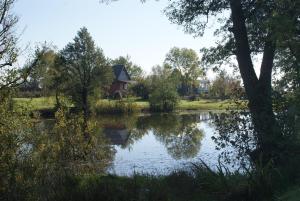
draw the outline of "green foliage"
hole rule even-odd
[[[224,100],[225,99],[231,99],[229,98],[236,99],[241,99],[244,91],[241,85],[240,80],[236,79],[235,78],[230,76],[224,71],[220,71],[220,72],[217,77],[213,81],[211,86],[209,90],[209,97],[212,98],[216,98]]]
[[[46,43],[43,44],[39,46],[37,46],[33,57],[26,65],[27,66],[32,68],[29,77],[26,82],[19,86],[20,91],[19,96],[20,97],[24,97],[24,95],[32,93],[33,94],[38,94],[38,92],[40,96],[44,95],[48,95],[52,93],[56,87],[52,86],[52,72],[51,72],[53,69],[58,56],[54,49],[54,47]]]
[[[150,95],[149,101],[150,105],[150,109],[153,111],[157,111],[168,112],[173,111],[176,107],[178,105],[179,97],[177,93],[176,88],[171,84],[167,82],[169,81],[163,81],[165,82],[161,82],[161,86],[156,88]]]
[[[68,181],[68,177],[73,177],[77,175],[93,174],[96,173],[100,174],[104,173],[111,161],[113,151],[111,146],[107,145],[105,140],[93,121],[86,121],[82,115],[78,116],[68,116],[63,108],[57,111],[55,118],[54,127],[49,128],[42,124],[38,123],[33,124],[24,109],[18,108],[18,110],[8,110],[6,104],[2,104],[0,108],[0,116],[1,120],[0,127],[0,149],[1,153],[0,158],[0,182],[1,186],[0,191],[0,200],[22,200],[59,199],[60,193]]]
[[[31,123],[24,109],[19,108],[18,110],[10,109],[9,99],[1,100],[0,109],[0,167],[0,199],[13,200],[20,200],[24,199],[22,195],[30,188],[30,184],[23,180],[30,175],[31,166],[30,165],[31,159],[29,146],[30,138],[30,130],[26,129],[31,126]]]
[[[172,69],[173,69],[173,77],[176,79],[177,83],[176,83],[183,95],[187,95],[191,93],[193,93],[193,88],[197,86],[197,80],[202,74],[203,76],[203,69],[200,68],[200,62],[199,58],[197,54],[194,50],[185,48],[181,48],[173,47],[166,56],[166,58],[164,64]]]
[[[231,5],[232,1],[203,1],[193,0],[189,1],[185,0],[181,1],[177,0],[172,0],[164,11],[172,22],[183,26],[186,32],[198,36],[202,36],[211,23],[217,19],[218,24],[215,26],[215,35],[223,38],[214,47],[201,49],[204,54],[203,60],[206,64],[210,64],[217,68],[222,64],[227,62],[231,62],[233,56],[236,52],[235,40],[232,27],[232,19],[229,14],[224,14],[222,13],[227,12]],[[262,53],[264,50],[264,45],[271,33],[272,36],[272,40],[276,40],[278,45],[276,49],[281,50],[294,49],[300,38],[296,37],[299,30],[299,26],[297,20],[295,20],[299,14],[299,4],[292,0],[274,0],[276,1],[253,2],[249,0],[236,1],[242,5],[243,17],[245,18],[247,29],[250,48],[252,55],[256,55]]]
[[[0,16],[1,14],[0,23],[0,39],[1,43],[0,60],[0,90],[6,90],[10,88],[15,87],[25,80],[28,75],[29,69],[25,69],[19,70],[21,69],[16,68],[15,64],[20,51],[17,45],[18,37],[15,31],[16,29],[16,25],[18,21],[18,17],[13,13],[12,14],[12,10],[15,0],[0,0]]]
[[[149,95],[151,90],[151,82],[149,78],[142,78],[135,80],[136,82],[130,88],[131,92],[132,91],[135,96],[140,97],[145,100],[149,99]]]
[[[86,116],[90,108],[89,97],[95,95],[95,92],[105,88],[111,83],[112,79],[112,70],[108,64],[105,58],[101,49],[96,47],[95,43],[86,28],[83,28],[79,30],[73,42],[69,43],[60,53],[61,57],[61,64],[63,72],[62,76],[64,76],[66,88],[65,93],[71,96],[74,103],[77,108],[83,110]]]
[[[78,174],[86,174],[91,171],[104,172],[111,153],[110,146],[106,144],[104,139],[96,125],[92,120],[86,121],[83,115],[68,115],[64,109],[59,109],[55,115],[55,124],[52,131],[53,133],[51,137],[44,136],[46,138],[39,142],[39,153],[42,161],[44,157],[50,163],[57,165],[61,168],[67,169],[73,173]],[[47,140],[45,144],[43,140]]]
[[[230,173],[219,166],[218,170],[214,171],[203,163],[195,164],[185,170],[180,170],[172,172],[169,176],[164,176],[143,175],[136,174],[131,177],[120,177],[112,175],[105,176],[93,175],[82,177],[77,177],[69,178],[69,184],[67,187],[60,190],[58,200],[70,200],[74,201],[95,200],[103,200],[110,201],[117,200],[121,201],[134,200],[138,201],[155,200],[170,200],[175,201],[198,200],[212,200],[216,201],[227,200],[257,200],[255,196],[253,197],[249,196],[248,187],[244,175],[237,173]]]
[[[156,66],[152,68],[153,73],[149,78],[151,82],[151,92],[149,96],[150,110],[155,111],[163,111],[165,112],[174,110],[178,103],[179,99],[176,88],[176,84],[172,76],[171,69],[165,66],[161,67],[162,66]]]
[[[227,100],[222,101],[218,100],[210,99],[200,99],[196,101],[179,100],[176,109],[179,110],[225,110],[229,108],[234,109],[239,108],[236,106],[243,102],[246,108],[247,101],[238,101],[234,102]],[[51,111],[51,115],[46,115],[46,117],[54,117],[55,107],[56,104],[55,97],[40,97],[38,98],[13,98],[13,102],[16,107],[26,107],[31,113],[36,111],[42,113],[47,111]],[[150,106],[148,101],[141,100],[137,99],[122,99],[126,102],[130,102],[135,105],[137,109],[135,111],[139,112],[148,111]],[[104,111],[108,112],[112,109],[106,110],[105,107],[107,106],[113,108],[113,100],[110,101],[111,104],[107,104],[110,102],[105,99],[99,99],[92,104],[92,110],[97,110],[97,105],[100,104]],[[72,101],[62,96],[59,101],[67,106],[71,109],[73,106]]]

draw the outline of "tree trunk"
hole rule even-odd
[[[88,119],[89,113],[88,96],[88,89],[84,87],[83,86],[82,93],[82,101],[83,117],[83,121],[84,119],[82,127],[83,131],[83,134],[86,139],[86,140],[90,139],[90,136],[88,130]]]
[[[61,104],[59,98],[59,92],[57,89],[55,92],[56,105],[56,109],[59,108],[60,108]]]
[[[233,22],[233,30],[236,46],[236,53],[239,69],[244,83],[245,89],[249,102],[249,107],[252,117],[255,132],[256,132],[258,143],[258,149],[260,153],[264,155],[264,160],[269,160],[274,154],[278,147],[278,141],[280,134],[275,117],[272,106],[271,89],[271,79],[275,48],[274,42],[268,39],[265,43],[264,53],[261,67],[260,78],[258,79],[255,73],[251,57],[251,53],[248,38],[241,2],[240,0],[231,0],[230,2],[232,22]]]
[[[87,118],[88,116],[88,111],[89,113],[88,108],[89,110],[88,105],[88,93],[86,88],[84,87],[83,86],[82,93],[82,106],[84,117]]]

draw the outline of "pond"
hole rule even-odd
[[[133,115],[125,116],[116,115],[104,116],[99,117],[93,120],[97,123],[97,128],[98,135],[104,137],[105,143],[112,148],[112,157],[109,158],[111,164],[106,168],[108,173],[119,175],[131,175],[135,173],[143,173],[157,175],[165,175],[174,170],[182,169],[194,163],[198,163],[202,161],[213,169],[218,165],[218,160],[220,155],[223,150],[216,149],[216,144],[212,137],[218,135],[215,125],[214,117],[219,116],[221,113],[217,111],[211,112],[203,111],[183,113],[151,114],[145,114],[137,116]],[[53,121],[49,120],[44,120],[42,128],[48,127],[51,131],[53,128]]]
[[[30,197],[37,195],[52,200],[61,194],[65,196],[77,197],[78,193],[83,193],[83,196],[95,196],[112,195],[121,191],[123,195],[136,195],[137,189],[141,192],[154,186],[150,193],[160,191],[161,187],[169,189],[176,189],[171,193],[177,196],[176,192],[181,192],[183,186],[187,185],[186,189],[191,190],[198,195],[200,193],[191,189],[205,189],[207,183],[212,186],[207,188],[209,193],[213,190],[220,187],[226,193],[228,182],[235,187],[236,182],[240,182],[238,187],[245,184],[249,175],[258,170],[264,174],[266,169],[256,169],[255,163],[251,161],[252,154],[262,154],[256,151],[256,141],[250,120],[249,113],[240,111],[223,113],[218,111],[210,112],[195,112],[160,114],[146,114],[122,116],[118,115],[92,117],[86,120],[83,116],[58,110],[55,120],[41,120],[32,125],[32,121],[22,124],[7,135],[3,135],[1,148],[3,154],[1,166],[4,176],[2,181],[10,181],[15,176],[15,182],[5,182],[5,190],[12,197],[16,195],[23,197],[23,192],[29,192]],[[10,191],[15,186],[23,190],[17,193]],[[146,173],[146,175],[130,177],[136,173]],[[194,166],[194,162],[201,164],[202,160],[206,165]],[[151,175],[167,175],[164,177],[155,177]],[[225,181],[226,187],[219,186]],[[172,170],[185,170],[173,173]],[[261,175],[257,174],[259,180]],[[212,171],[208,170],[207,165]],[[121,200],[117,198],[112,200]]]
[[[168,174],[170,171],[182,168],[187,165],[198,162],[201,160],[212,167],[217,164],[220,151],[215,149],[216,145],[212,139],[216,132],[212,123],[213,119],[213,114],[208,112],[196,112],[198,113],[180,114],[160,114],[141,116],[134,118],[120,118],[112,124],[104,124],[103,132],[115,148],[115,156],[112,165],[108,171],[117,175],[131,175],[135,172],[139,173],[158,174]]]

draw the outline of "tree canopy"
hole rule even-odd
[[[20,72],[16,67],[16,63],[19,53],[19,49],[17,46],[17,41],[18,39],[15,32],[15,28],[18,21],[18,17],[11,12],[13,4],[16,1],[12,0],[1,0],[0,3],[0,61],[0,90],[4,90],[15,86],[19,84],[21,80],[24,81],[28,74],[28,69],[24,70],[24,72]]]
[[[100,91],[101,87],[111,83],[112,79],[112,70],[105,57],[102,50],[96,46],[92,38],[87,29],[84,27],[79,30],[73,42],[70,42],[60,53],[60,57],[63,73],[64,78],[66,79],[67,89],[67,94],[69,94],[74,102],[78,108],[83,109],[84,112],[87,113],[89,109],[89,97]]]
[[[177,74],[178,75],[181,82],[181,87],[185,89],[183,93],[185,95],[191,90],[196,83],[197,79],[203,74],[203,70],[200,66],[200,60],[197,54],[193,49],[183,48],[173,47],[167,54],[164,63],[166,65],[173,69],[173,75]]]

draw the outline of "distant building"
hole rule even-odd
[[[105,135],[110,141],[113,145],[126,145],[126,144],[128,140],[130,135],[127,129],[126,128],[122,129],[109,128],[105,128],[103,131]]]
[[[200,80],[199,83],[198,93],[201,94],[207,94],[209,91],[210,81],[206,79],[202,79],[204,80]]]
[[[111,68],[113,68],[114,77],[115,77],[113,82],[110,88],[110,90],[109,92],[111,97],[117,98],[121,98],[127,94],[128,88],[128,84],[132,82],[133,82],[130,77],[124,65],[115,65]]]

